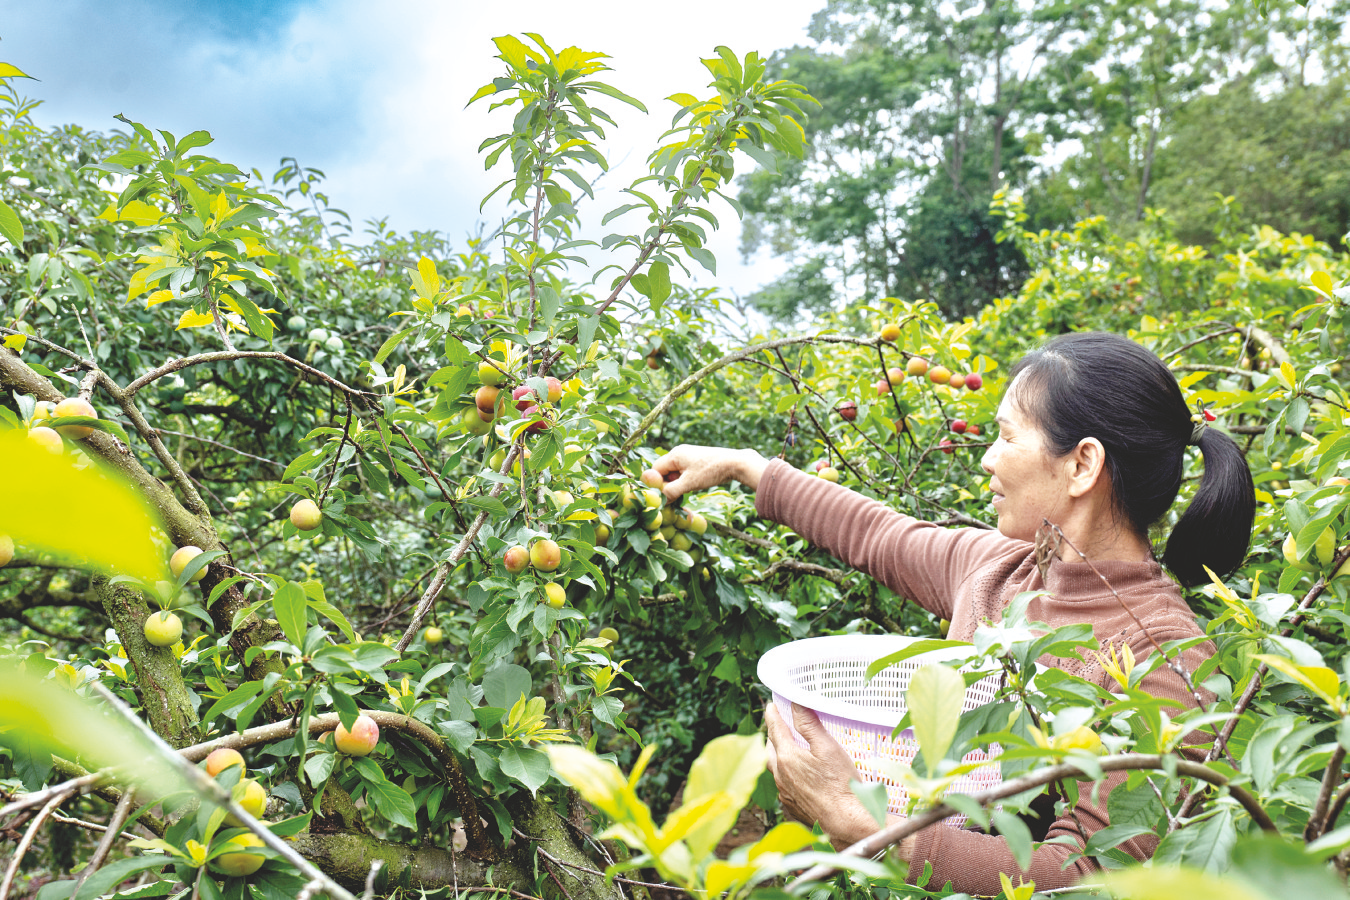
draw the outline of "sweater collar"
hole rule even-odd
[[[1055,599],[1068,602],[1080,599],[1094,599],[1113,590],[1121,594],[1144,587],[1153,592],[1157,591],[1160,578],[1170,584],[1157,560],[1074,562],[1056,558],[1047,569],[1045,587]]]

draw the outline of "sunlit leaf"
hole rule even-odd
[[[0,506],[0,533],[10,535],[16,545],[52,555],[76,567],[114,574],[127,574],[149,583],[169,579],[165,553],[155,544],[151,532],[159,527],[157,518],[140,494],[116,474],[75,454],[68,446],[61,454],[53,454],[16,431],[0,437],[0,470],[6,473],[5,497]]]

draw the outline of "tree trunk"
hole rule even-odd
[[[101,599],[104,610],[113,624],[134,673],[134,681],[140,692],[140,704],[152,729],[173,747],[179,748],[196,743],[201,739],[199,721],[176,659],[171,648],[154,647],[147,642],[143,633],[144,624],[151,612],[142,595],[127,584],[110,584],[106,576],[97,576],[94,580],[94,591]]]

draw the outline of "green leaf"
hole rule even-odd
[[[529,671],[523,667],[512,664],[499,666],[486,674],[483,680],[484,699],[489,706],[511,709],[520,698],[530,696],[533,684]]]
[[[1176,900],[1181,897],[1190,900],[1270,900],[1265,894],[1251,891],[1239,880],[1210,875],[1191,869],[1163,866],[1156,866],[1150,869],[1132,868],[1106,873],[1103,880],[1114,896],[1128,897],[1132,900]]]
[[[666,262],[659,260],[652,263],[648,271],[649,285],[653,311],[659,313],[661,306],[670,295],[671,289],[669,266]]]
[[[69,453],[54,455],[15,431],[0,434],[0,470],[7,477],[4,497],[0,507],[0,533],[8,534],[18,545],[44,552],[82,568],[132,575],[144,582],[171,581],[166,558],[152,540],[152,532],[162,526],[142,495],[116,472],[95,463],[88,456]]]
[[[1029,868],[1032,850],[1032,835],[1026,824],[1019,816],[1001,809],[994,809],[991,814],[992,821],[1008,845],[1019,868],[1023,870]]]
[[[511,778],[525,785],[533,794],[548,780],[550,769],[548,758],[543,752],[527,748],[511,745],[502,749],[498,759],[502,772]]]
[[[849,786],[851,791],[858,799],[880,828],[887,823],[887,813],[889,801],[888,789],[884,782],[873,782],[869,783],[856,780],[851,780]]]
[[[118,860],[105,866],[91,874],[74,896],[74,900],[94,900],[110,892],[119,884],[137,873],[153,869],[161,869],[173,860],[167,855],[151,855]]]
[[[911,678],[907,693],[907,705],[914,733],[929,772],[934,772],[950,747],[959,723],[959,714],[964,702],[965,680],[955,669],[939,664],[930,664],[918,669]]]
[[[730,805],[707,816],[703,822],[689,831],[686,841],[695,859],[703,859],[736,821],[739,811],[748,801],[767,762],[767,753],[762,735],[726,735],[709,742],[691,767],[684,795],[686,807],[698,803],[703,799],[722,792],[729,796]]]
[[[623,703],[619,698],[612,696],[599,696],[592,699],[591,708],[595,718],[608,725],[615,727],[615,719],[623,710]]]
[[[410,794],[401,787],[386,780],[366,780],[367,791],[366,795],[380,814],[393,823],[412,829],[417,829],[416,814],[416,806]]]
[[[337,753],[321,752],[307,758],[304,763],[304,772],[311,786],[317,788],[327,780],[331,773],[337,760]]]
[[[386,340],[378,350],[374,358],[375,363],[381,364],[385,361],[395,348],[397,348],[407,337],[415,332],[421,326],[413,326],[397,332]]]
[[[0,199],[0,236],[4,237],[15,247],[21,246],[24,239],[24,231],[21,220],[12,208]]]
[[[290,642],[298,647],[302,644],[306,628],[308,606],[303,588],[295,582],[286,582],[277,590],[272,599],[279,624]]]

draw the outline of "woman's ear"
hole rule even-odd
[[[1085,496],[1100,485],[1110,488],[1109,484],[1103,480],[1106,468],[1106,455],[1104,447],[1096,437],[1083,438],[1068,455],[1066,462],[1069,496],[1076,498]]]

